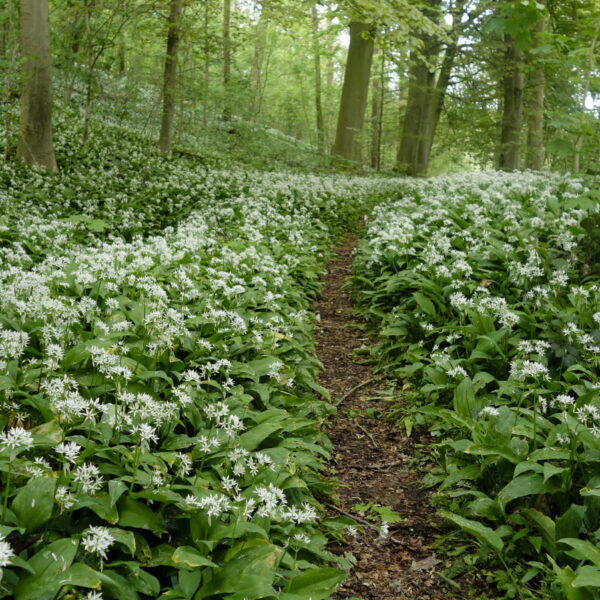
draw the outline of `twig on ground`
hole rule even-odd
[[[326,506],[364,525],[371,528],[378,530],[379,528],[374,524],[351,513],[333,504],[327,503]]]
[[[369,384],[379,380],[383,379],[383,375],[379,375],[371,378],[362,382],[355,386],[350,390],[341,398],[337,404],[341,404],[348,398],[354,394],[355,392]]]
[[[372,446],[375,448],[379,448],[379,446],[370,432],[359,423],[355,421],[355,425],[368,437],[371,442]]]

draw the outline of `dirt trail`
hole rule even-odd
[[[370,366],[358,363],[354,351],[367,342],[359,326],[360,321],[353,312],[352,296],[341,288],[351,272],[352,252],[357,242],[356,236],[350,236],[338,249],[337,257],[331,262],[323,296],[313,309],[321,316],[317,353],[325,368],[320,383],[331,392],[333,402],[338,403],[338,415],[331,420],[328,433],[336,447],[330,473],[343,483],[338,492],[339,504],[331,513],[342,512],[360,516],[352,507],[359,503],[372,503],[391,507],[404,518],[402,522],[390,526],[390,537],[380,541],[378,531],[368,528],[349,544],[334,551],[351,551],[359,561],[336,596],[342,599],[357,597],[366,600],[441,600],[453,597],[444,581],[435,573],[437,560],[430,546],[434,538],[435,526],[432,522],[428,494],[421,489],[421,481],[410,462],[418,444],[425,442],[414,435],[410,438],[394,430],[393,423],[380,418],[367,418],[364,411],[383,413],[389,409],[389,402],[381,398],[382,391],[390,386],[380,380],[371,381],[374,375]]]

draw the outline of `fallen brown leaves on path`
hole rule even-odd
[[[389,402],[381,398],[380,389],[387,384],[373,373],[370,366],[358,363],[355,351],[365,343],[364,334],[358,326],[350,294],[341,288],[351,272],[352,254],[358,240],[352,235],[339,247],[337,256],[331,263],[322,297],[313,308],[320,316],[317,355],[325,367],[319,383],[331,392],[333,402],[338,404],[338,414],[330,420],[328,432],[335,446],[335,454],[329,471],[343,483],[337,493],[339,505],[330,512],[360,516],[351,508],[358,503],[371,503],[390,507],[404,518],[401,523],[390,525],[390,536],[379,540],[379,532],[373,527],[365,527],[357,538],[332,551],[353,553],[358,563],[336,595],[341,599],[356,597],[366,600],[443,600],[456,597],[436,572],[445,564],[443,558],[436,556],[431,547],[438,526],[433,519],[427,491],[423,490],[420,477],[411,465],[416,444],[427,443],[415,434],[409,437],[396,430],[392,422],[382,418],[369,418],[363,414],[370,409],[382,415],[389,409]]]

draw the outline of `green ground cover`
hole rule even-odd
[[[465,562],[485,570],[498,586],[500,597],[590,599],[600,597],[600,467],[600,293],[597,265],[590,262],[590,214],[598,214],[598,202],[581,180],[549,174],[480,173],[406,183],[401,194],[377,207],[367,227],[357,259],[355,283],[363,309],[375,326],[381,341],[372,351],[387,372],[410,385],[409,408],[403,420],[406,427],[428,424],[437,440],[434,451],[438,462],[426,481],[436,489],[442,516],[476,541],[477,553],[471,543],[452,542],[455,553]],[[458,564],[446,574],[453,576],[459,572]]]
[[[199,168],[193,161],[161,159],[156,153],[141,152],[134,137],[107,129],[55,176],[29,170],[8,161],[0,166],[2,219],[0,231],[0,364],[2,513],[0,551],[1,578],[0,597],[33,600],[52,598],[195,598],[316,600],[328,597],[352,562],[332,555],[325,546],[329,537],[343,535],[348,519],[322,520],[319,500],[331,487],[319,475],[331,446],[319,426],[332,409],[316,381],[319,365],[314,355],[310,303],[317,293],[325,262],[335,241],[374,200],[396,185],[390,181]],[[77,143],[66,134],[60,138],[63,161]]]

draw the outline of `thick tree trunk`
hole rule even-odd
[[[430,108],[432,97],[432,89],[435,79],[435,75],[421,59],[417,59],[413,53],[411,59],[413,63],[409,71],[409,81],[407,105],[402,125],[401,139],[397,155],[397,170],[401,173],[411,176],[420,176],[425,175],[427,165],[426,158],[429,146],[429,139],[426,127],[426,122],[430,114]]]
[[[52,65],[50,47],[50,36],[48,18],[48,0],[20,0],[21,44],[23,60],[23,79],[21,97],[20,137],[17,149],[17,157],[30,165],[40,166],[54,172],[57,168],[52,138]]]
[[[521,163],[521,132],[523,120],[523,99],[524,79],[521,65],[522,53],[515,45],[511,37],[506,34],[505,39],[506,45],[503,84],[504,97],[499,159],[499,168],[506,171],[519,170]]]
[[[541,170],[544,164],[545,158],[544,135],[544,116],[545,84],[546,80],[544,63],[534,56],[530,55],[530,59],[533,64],[528,76],[527,111],[527,148],[526,165],[528,169]],[[546,29],[546,18],[540,18],[536,24],[535,37],[535,43],[536,47],[543,43],[542,37]]]
[[[223,26],[222,37],[223,59],[223,91],[224,95],[223,110],[223,119],[227,121],[231,118],[230,95],[231,67],[231,41],[230,37],[231,15],[231,10],[232,0],[224,0],[223,7]]]
[[[322,101],[322,86],[321,63],[321,56],[319,36],[319,19],[316,2],[313,2],[311,8],[311,15],[313,43],[314,75],[315,79],[315,108],[318,149],[323,150],[325,141],[325,131],[323,110]]]
[[[367,101],[371,67],[374,44],[370,27],[366,24],[353,21],[350,25],[350,44],[347,59],[336,133],[336,138],[332,150],[332,154],[341,156],[349,160],[360,163],[362,158],[361,153],[360,137],[362,132]]]
[[[432,106],[436,95],[434,89],[436,81],[436,74],[430,65],[435,62],[435,58],[439,50],[439,45],[432,35],[422,34],[421,39],[423,43],[421,54],[411,52],[410,61],[408,95],[406,110],[402,124],[400,144],[398,148],[396,169],[400,172],[410,176],[425,176],[427,171],[433,127],[432,121],[435,111]],[[442,0],[427,0],[424,14],[431,20],[439,19],[438,10]]]
[[[587,67],[585,77],[585,83],[581,103],[581,113],[585,111],[586,100],[590,89],[590,78],[595,66],[595,52],[598,41],[598,35],[595,35],[593,39],[589,50]],[[585,136],[583,133],[578,135],[575,145],[575,154],[573,160],[573,173],[578,173],[580,169],[580,161],[581,153]]]
[[[168,24],[167,45],[164,70],[163,89],[163,107],[161,125],[159,140],[159,147],[162,153],[171,157],[174,126],[176,85],[177,79],[177,61],[180,38],[180,26],[183,0],[171,0]]]

